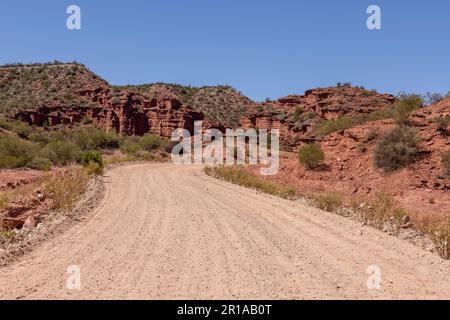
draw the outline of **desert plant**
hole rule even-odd
[[[397,122],[397,123],[401,125],[406,124],[411,113],[416,110],[424,106],[424,102],[423,98],[419,95],[415,94],[409,94],[401,93],[397,98],[391,109],[393,117]]]
[[[433,241],[440,256],[445,259],[450,259],[450,226],[446,225],[448,226],[443,226],[437,227],[432,233],[431,232]]]
[[[295,121],[298,121],[302,118],[300,118],[305,111],[303,107],[299,106],[298,105],[295,109],[294,113],[294,117]]]
[[[340,131],[351,128],[352,127],[356,124],[356,122],[348,117],[344,116],[337,119],[330,120],[326,120],[320,123],[319,124],[317,128],[317,132],[322,135],[328,135],[334,132]]]
[[[28,165],[29,168],[39,170],[45,171],[49,171],[51,169],[52,163],[49,159],[40,157],[35,157]]]
[[[140,151],[142,151],[142,147],[139,143],[139,138],[137,137],[124,137],[121,142],[120,146],[120,150],[126,154],[133,155]]]
[[[85,167],[87,166],[92,162],[98,164],[102,169],[104,165],[103,161],[102,156],[98,151],[92,150],[90,151],[86,151],[81,154],[80,159],[80,163]]]
[[[296,198],[297,196],[297,188],[294,186],[287,186],[289,187],[282,188],[279,195],[283,198],[286,199],[290,199],[292,200]]]
[[[48,144],[41,150],[40,155],[41,157],[49,159],[53,164],[58,165],[66,165],[73,161],[75,162],[79,160],[80,152],[80,148],[73,143],[65,141],[53,141]]]
[[[418,229],[430,235],[438,254],[445,259],[450,259],[450,218],[447,216],[441,217],[443,216],[430,215],[425,218],[418,221],[417,226]]]
[[[52,200],[52,209],[60,209],[65,210],[72,209],[75,205],[79,197],[83,194],[86,189],[89,178],[88,173],[80,167],[75,167],[53,175],[48,175],[43,178],[40,186],[43,191]]]
[[[310,111],[306,111],[308,112],[303,112],[300,116],[299,114],[298,120],[295,120],[299,123],[305,123],[315,119],[317,115],[314,112]]]
[[[450,124],[450,115],[448,115],[440,117],[436,119],[435,118],[436,130],[444,136],[445,136],[449,135],[449,131],[448,128]]]
[[[385,192],[376,192],[374,199],[353,199],[352,204],[354,211],[358,213],[360,220],[381,230],[387,221],[388,222],[396,224],[398,228],[403,218],[408,215],[405,210],[399,206],[391,195]]]
[[[450,150],[448,150],[442,154],[442,163],[444,167],[444,174],[448,176],[450,176]]]
[[[404,126],[398,126],[380,140],[375,150],[374,161],[375,159],[375,164],[378,168],[382,168],[387,172],[396,170],[401,168],[414,161],[418,153],[418,146],[420,139],[415,129]]]
[[[147,151],[152,151],[161,147],[163,144],[162,138],[156,135],[148,134],[140,138],[139,143],[139,144],[142,148],[143,149]]]
[[[6,192],[0,191],[0,211],[7,207],[10,199],[9,200],[9,196]]]
[[[29,125],[23,122],[19,121],[11,120],[3,118],[0,118],[0,128],[16,133],[19,137],[23,138],[27,138],[30,133],[31,133],[31,129]]]
[[[120,138],[117,133],[113,132],[106,132],[100,129],[93,127],[84,127],[78,128],[73,131],[69,133],[69,140],[78,145],[80,149],[85,150],[106,149],[118,148],[120,144]]]
[[[325,211],[332,212],[336,210],[340,207],[342,206],[342,196],[340,193],[334,192],[325,192],[327,193],[309,195],[309,198],[313,199],[318,208]]]
[[[427,92],[425,96],[426,104],[429,105],[433,105],[438,103],[444,99],[446,98],[442,95],[443,94]]]
[[[217,167],[205,167],[204,172],[211,176],[222,179],[229,182],[246,187],[250,188],[269,194],[278,196],[287,199],[293,199],[297,193],[295,187],[290,186],[286,187],[280,185],[275,182],[266,180],[249,172],[246,171],[244,167],[240,166],[229,167],[225,166],[219,166]]]
[[[14,241],[16,238],[16,233],[12,230],[2,230],[0,229],[0,238],[1,240],[5,240],[9,242],[14,242]],[[2,226],[0,226],[1,229]]]
[[[86,171],[88,174],[89,175],[101,175],[103,172],[104,167],[98,163],[94,161],[89,161],[89,163],[88,164],[84,166]]]
[[[325,158],[324,152],[323,151],[318,143],[313,143],[305,146],[301,147],[298,153],[299,161],[300,163],[310,169],[314,169],[318,167],[323,161]]]
[[[34,157],[36,153],[36,146],[29,142],[19,138],[15,136],[2,136],[0,139],[0,168],[14,168],[25,167]]]
[[[371,129],[370,129],[366,136],[364,138],[364,142],[368,143],[373,141],[377,139],[379,134],[377,130],[373,128]]]

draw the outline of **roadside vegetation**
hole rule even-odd
[[[343,205],[343,201],[342,196],[339,192],[325,192],[321,193],[311,193],[306,195],[306,199],[307,198],[313,201],[313,202],[319,209],[330,212],[334,212]]]
[[[296,189],[293,187],[284,187],[274,182],[266,180],[262,178],[252,174],[245,170],[244,166],[223,166],[211,167],[207,166],[209,167],[205,167],[205,171],[208,175],[225,180],[232,183],[253,189],[264,193],[273,195],[281,197],[285,199],[292,199],[296,197]]]
[[[16,202],[27,205],[31,208],[45,204],[45,210],[61,210],[69,212],[75,205],[85,191],[92,176],[101,175],[108,164],[144,160],[154,160],[163,161],[168,159],[171,146],[170,142],[157,136],[148,134],[141,137],[125,137],[112,132],[106,132],[91,125],[85,125],[69,130],[58,127],[52,129],[30,126],[23,122],[0,119],[0,169],[33,169],[46,172],[38,180],[20,187],[0,192],[0,212],[6,212]],[[10,225],[0,225],[0,240],[13,241]]]
[[[433,242],[439,255],[445,259],[450,259],[450,218],[447,216],[439,216],[429,215],[424,219],[412,219],[410,214],[400,205],[395,200],[392,196],[384,192],[377,192],[374,197],[354,197],[350,203],[346,203],[343,198],[342,194],[336,191],[328,192],[310,192],[303,195],[299,194],[295,186],[285,187],[274,181],[266,180],[259,176],[253,174],[241,166],[233,166],[229,167],[221,166],[217,167],[206,167],[205,172],[207,175],[249,188],[286,199],[290,200],[294,200],[302,197],[306,199],[313,205],[322,210],[335,213],[346,217],[350,217],[362,222],[364,224],[378,229],[393,235],[398,235],[400,230],[410,228],[429,236]]]
[[[128,160],[150,160],[169,157],[166,151],[170,145],[169,141],[158,136],[149,134],[141,137],[125,137],[112,132],[106,132],[91,125],[87,125],[67,131],[55,129],[51,130],[29,126],[22,122],[0,119],[0,127],[10,133],[0,135],[0,169],[28,168],[46,171],[50,170],[52,166],[65,166],[76,163],[90,168],[91,173],[101,173],[104,166],[102,153],[106,153],[121,150]]]

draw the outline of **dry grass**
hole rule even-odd
[[[308,198],[312,200],[316,206],[322,210],[330,212],[334,212],[335,211],[341,207],[343,203],[341,194],[337,192],[326,192],[324,193],[320,193],[308,194],[307,197]]]
[[[80,195],[84,193],[90,178],[87,170],[78,166],[70,167],[64,170],[56,172],[48,173],[36,181],[18,188],[10,191],[6,194],[4,193],[0,195],[0,199],[4,206],[3,208],[7,207],[9,203],[19,200],[26,203],[34,203],[36,192],[38,191],[43,193],[46,199],[49,199],[51,204],[51,209],[58,209],[69,210],[73,208],[77,201]]]
[[[354,200],[352,205],[353,209],[358,215],[359,220],[366,224],[382,230],[388,225],[396,232],[401,228],[405,218],[411,216],[407,211],[396,203],[392,196],[382,192],[376,194],[375,199],[371,200],[360,198]],[[450,259],[450,215],[445,216],[433,215],[431,214],[421,218],[411,219],[411,223],[409,227],[422,232],[430,236],[435,245],[437,251],[440,256],[445,259]]]
[[[425,233],[429,234],[435,245],[438,252],[440,256],[446,259],[450,259],[450,214],[444,217],[440,216],[429,215],[415,223],[415,227]]]
[[[369,225],[382,229],[385,223],[389,222],[398,226],[401,224],[402,220],[407,214],[405,210],[398,206],[392,196],[384,192],[379,192],[375,194],[375,199],[371,200],[364,198],[357,198],[353,199],[352,206],[353,209],[358,215],[359,220]]]
[[[57,209],[68,210],[73,208],[81,195],[85,192],[89,179],[89,175],[87,171],[79,167],[68,168],[68,171],[63,171],[56,174],[44,176],[41,181],[40,184],[44,194],[52,200],[52,209]]]
[[[1,240],[9,242],[13,242],[15,240],[16,234],[11,230],[1,230],[0,228],[0,240]]]
[[[450,214],[445,217],[430,215],[421,220],[411,219],[411,215],[396,202],[392,196],[384,192],[378,192],[373,199],[358,197],[354,198],[351,205],[352,210],[346,210],[353,213],[348,215],[354,217],[365,224],[384,231],[389,230],[395,236],[404,225],[404,222],[408,223],[407,227],[420,231],[430,236],[434,243],[438,254],[445,259],[450,259]],[[246,171],[243,166],[238,166],[230,167],[221,166],[217,167],[206,167],[205,171],[208,175],[218,178],[246,187],[287,199],[295,199],[298,195],[297,189],[294,186],[286,188],[274,182],[265,180]],[[344,209],[342,195],[337,192],[327,192],[323,193],[311,193],[306,196],[309,199],[319,208],[326,211],[339,213],[340,209]]]
[[[8,193],[0,191],[0,211],[6,208],[7,207],[10,200],[10,197]]]
[[[235,184],[254,189],[261,192],[281,197],[285,199],[293,199],[297,196],[297,192],[296,188],[292,186],[288,187],[285,187],[273,182],[265,180],[246,171],[245,171],[244,167],[240,166],[226,167],[228,166],[219,166],[217,167],[205,167],[205,173],[216,178],[219,178]]]

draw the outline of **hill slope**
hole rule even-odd
[[[150,98],[159,97],[169,97],[178,99],[194,109],[203,112],[207,118],[220,124],[226,127],[234,128],[239,126],[241,118],[247,113],[249,109],[256,106],[257,104],[237,90],[229,86],[212,86],[198,87],[184,86],[176,84],[159,83],[135,86],[131,85],[117,88],[135,91],[141,93]]]
[[[0,113],[5,113],[10,114],[22,110],[30,110],[41,106],[62,105],[69,105],[74,104],[88,107],[93,105],[92,101],[77,94],[77,92],[87,85],[103,88],[108,88],[108,83],[87,69],[84,65],[76,63],[61,64],[57,64],[44,64],[9,66],[4,66],[0,67]]]

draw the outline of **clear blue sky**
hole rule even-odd
[[[257,101],[268,97],[275,98],[291,93],[301,93],[308,88],[333,85],[337,82],[348,82],[384,92],[446,92],[450,90],[450,0],[371,0],[347,0],[343,1],[321,0],[132,0],[125,1],[87,0],[44,0],[40,1],[20,0],[0,0],[0,64],[16,62],[42,62],[56,60],[81,62],[113,84],[142,83],[161,81],[195,85],[230,84]],[[66,7],[71,4],[80,5],[82,12],[82,31],[69,31],[66,27]],[[366,10],[369,4],[378,4],[382,10],[382,31],[371,31],[366,28]]]

